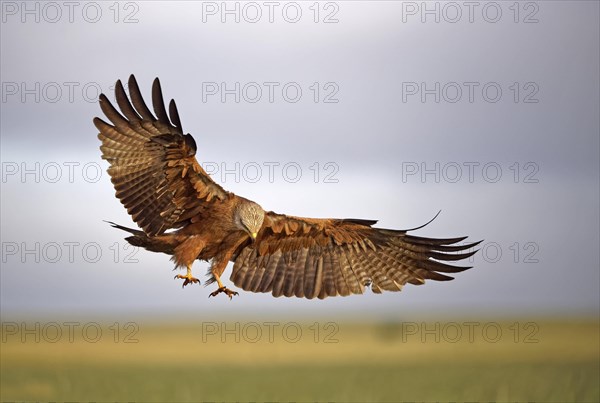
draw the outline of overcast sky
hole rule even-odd
[[[599,3],[591,1],[514,2],[430,3],[365,1],[248,3],[196,2],[81,2],[76,4],[2,1],[1,76],[2,241],[1,310],[5,316],[82,313],[273,312],[390,315],[417,313],[583,314],[599,312],[599,48]],[[469,235],[472,240],[484,239],[482,252],[475,256],[472,270],[457,275],[456,281],[404,287],[403,292],[312,301],[279,299],[242,292],[231,304],[225,297],[207,301],[208,289],[194,285],[182,290],[168,256],[128,248],[121,233],[101,220],[136,226],[114,195],[91,118],[102,115],[97,103],[98,92],[112,93],[115,81],[134,73],[148,101],[153,78],[160,77],[165,98],[176,98],[185,132],[193,133],[198,146],[197,158],[223,187],[256,201],[268,210],[304,216],[377,218],[382,228],[411,228],[424,223],[442,209],[442,215],[416,234],[435,237]],[[195,274],[202,278],[208,264],[195,262]]]

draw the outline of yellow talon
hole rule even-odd
[[[190,266],[188,266],[187,269],[187,274],[185,275],[179,275],[179,274],[174,277],[174,279],[183,279],[185,280],[182,285],[182,288],[189,284],[194,283],[200,283],[200,281],[196,278],[192,276],[192,271]]]
[[[223,286],[221,286],[215,291],[210,294],[209,293],[209,298],[217,295],[222,292],[226,294],[229,298],[231,300],[234,295],[239,295],[238,292],[233,291]]]

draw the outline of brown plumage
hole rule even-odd
[[[120,81],[116,83],[116,98],[121,114],[116,110],[103,93],[100,97],[100,107],[112,125],[98,118],[93,120],[100,133],[102,157],[110,163],[108,171],[119,199],[142,231],[112,225],[133,234],[127,240],[132,244],[152,251],[170,254],[177,267],[188,267],[187,275],[175,276],[185,280],[183,286],[199,281],[191,275],[191,266],[196,259],[211,261],[208,283],[217,282],[219,287],[211,296],[223,292],[230,297],[236,293],[224,287],[220,278],[230,260],[234,262],[231,279],[236,286],[251,292],[271,292],[273,296],[302,297],[309,299],[340,295],[361,294],[368,285],[373,292],[399,291],[405,283],[420,285],[428,279],[441,281],[453,279],[444,273],[455,273],[470,268],[449,265],[443,262],[460,260],[470,257],[476,251],[467,251],[479,243],[458,244],[467,237],[444,239],[425,238],[409,235],[407,231],[372,228],[376,221],[355,219],[321,219],[294,217],[264,211],[258,204],[226,191],[212,180],[195,159],[196,143],[190,134],[184,134],[175,103],[171,100],[167,114],[159,81],[155,79],[152,90],[154,116],[144,102],[133,74],[129,79],[130,102]]]

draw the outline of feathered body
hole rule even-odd
[[[195,159],[196,143],[190,134],[184,134],[175,103],[171,101],[167,115],[158,78],[154,82],[152,94],[154,114],[145,105],[135,78],[131,76],[129,80],[130,102],[120,81],[116,84],[116,99],[122,114],[117,111],[103,94],[100,98],[100,106],[112,125],[95,117],[94,122],[100,133],[102,157],[110,163],[109,173],[118,197],[142,231],[112,225],[134,234],[126,239],[132,244],[151,251],[170,254],[177,267],[188,267],[185,284],[198,281],[190,275],[192,263],[197,259],[211,261],[209,282],[218,281],[219,289],[210,295],[225,291],[230,297],[236,293],[225,288],[220,279],[229,261],[234,262],[231,280],[240,288],[254,292],[270,292],[275,296],[314,298],[363,293],[367,285],[377,294],[383,290],[399,291],[405,283],[422,284],[426,279],[449,280],[453,278],[441,273],[454,273],[470,268],[450,265],[443,262],[465,259],[476,252],[470,250],[478,243],[458,244],[467,237],[443,239],[417,237],[406,233],[413,230],[394,230],[374,228],[376,221],[356,219],[320,219],[295,217],[264,211],[258,204],[227,191],[213,181]]]

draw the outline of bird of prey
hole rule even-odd
[[[467,237],[438,239],[415,236],[407,233],[421,227],[405,230],[374,228],[376,221],[361,219],[324,219],[296,217],[264,211],[259,204],[227,191],[211,179],[195,158],[197,147],[193,136],[184,133],[175,102],[171,100],[167,114],[159,80],[154,80],[152,90],[153,114],[144,101],[135,77],[131,74],[128,84],[130,100],[120,80],[115,84],[116,100],[120,113],[103,93],[99,99],[101,109],[112,125],[96,117],[93,122],[100,132],[102,158],[110,163],[108,170],[118,198],[141,230],[132,229],[111,223],[115,227],[133,234],[126,239],[130,244],[171,255],[177,268],[187,268],[187,274],[174,276],[183,280],[183,286],[200,281],[192,275],[192,264],[196,260],[211,261],[206,284],[217,283],[219,287],[208,297],[223,293],[231,298],[238,293],[226,287],[220,279],[229,262],[234,262],[230,280],[238,287],[251,292],[271,293],[276,297],[282,296],[312,299],[363,293],[369,285],[373,292],[398,291],[407,283],[421,285],[428,279],[442,281],[453,279],[444,273],[455,273],[471,268],[450,265],[444,262],[466,259],[476,253],[472,249],[478,242],[467,244],[461,242]]]

